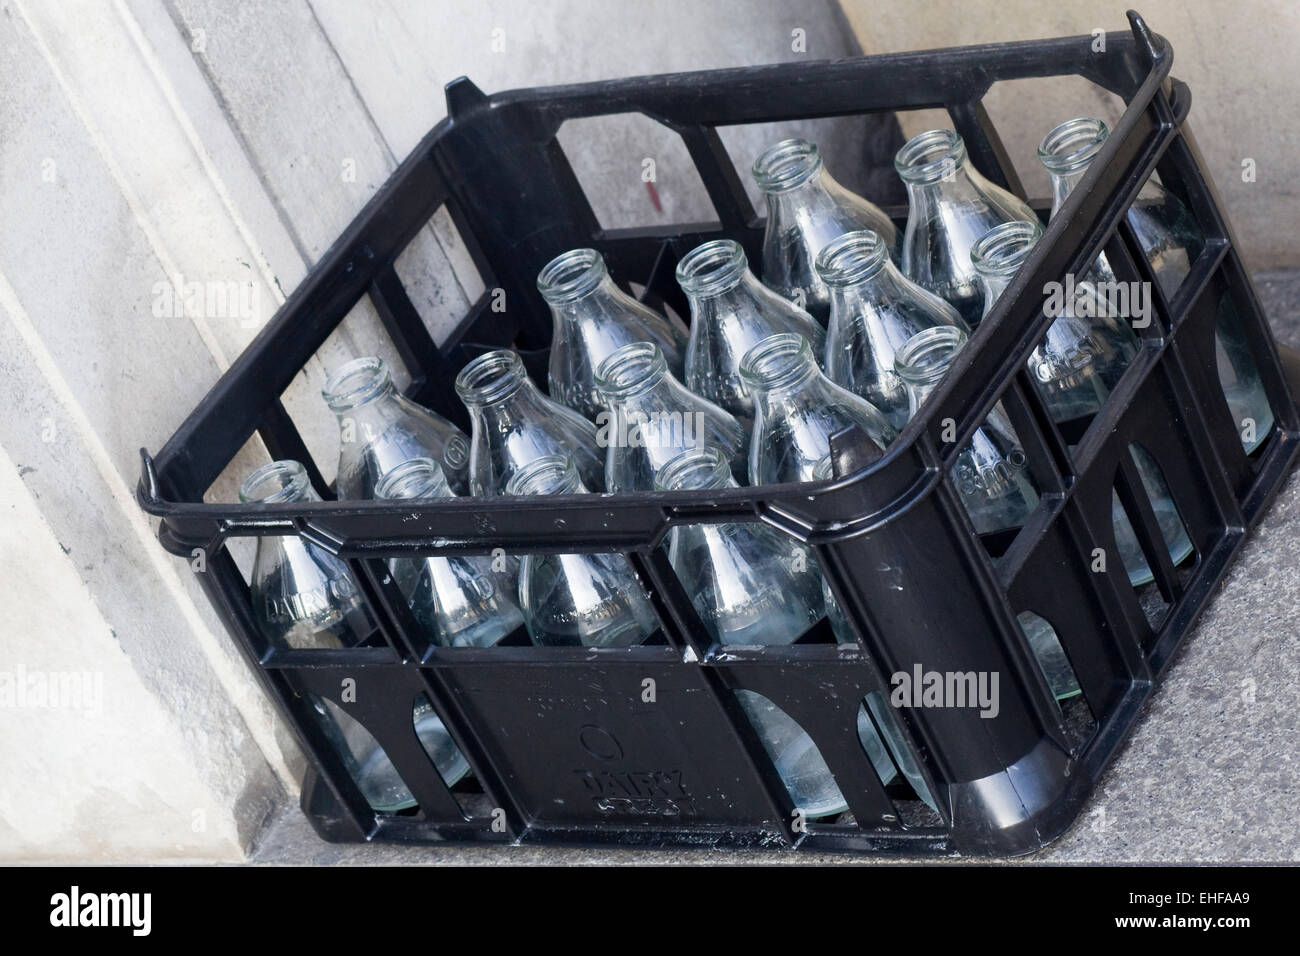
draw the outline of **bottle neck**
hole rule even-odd
[[[744,285],[745,279],[749,277],[748,262],[742,247],[736,241],[723,239],[704,243],[694,249],[679,261],[675,271],[676,278],[683,291],[695,303],[731,294]]]
[[[1014,274],[1011,275],[979,272],[978,274],[984,297],[984,315],[988,314],[1009,284]]]
[[[1028,258],[1042,233],[1042,226],[1036,222],[1014,221],[997,226],[990,230],[973,245],[970,255],[972,264],[984,290],[984,305],[983,314],[987,315]]]
[[[655,478],[655,490],[669,491],[734,488],[738,487],[725,456],[715,446],[694,448],[679,455],[664,465]]]
[[[715,240],[698,246],[680,261],[676,269],[677,281],[689,300],[695,321],[707,322],[713,315],[747,314],[763,295],[764,288],[749,269],[747,257],[739,243],[731,240]]]
[[[1079,117],[1060,124],[1046,135],[1038,147],[1038,157],[1050,176],[1053,194],[1052,216],[1056,213],[1068,195],[1083,177],[1095,157],[1101,150],[1109,135],[1108,127],[1100,120],[1088,117]]]
[[[895,370],[906,386],[909,399],[909,418],[914,416],[927,398],[947,375],[956,356],[967,340],[966,334],[959,329],[951,327],[938,327],[922,331],[911,337],[895,355]]]
[[[964,158],[961,163],[941,178],[930,180],[905,181],[909,199],[909,217],[923,217],[940,215],[938,210],[946,205],[985,202],[987,182]]]
[[[442,470],[438,463],[428,458],[415,458],[394,467],[381,478],[376,489],[376,497],[383,499],[416,499],[453,497]]]
[[[703,293],[687,293],[691,305],[693,320],[708,322],[713,316],[744,316],[757,312],[761,314],[766,308],[767,296],[771,294],[751,272],[747,272],[733,285],[725,289]]]
[[[255,470],[246,477],[239,490],[239,498],[242,503],[278,504],[304,501],[321,501],[319,497],[311,486],[304,466],[296,461],[286,459],[270,463]]]
[[[829,289],[832,312],[857,311],[853,307],[859,303],[886,304],[909,294],[909,285],[889,257],[888,247],[880,235],[870,230],[848,232],[821,249],[816,261],[816,270]]]
[[[798,221],[802,219],[817,219],[836,218],[838,213],[837,193],[843,189],[820,164],[816,171],[812,172],[807,179],[793,187],[764,193],[769,216],[775,217],[779,221]]]
[[[330,376],[322,393],[327,404],[339,419],[364,417],[374,414],[381,414],[384,408],[396,402],[397,396],[388,368],[381,359],[370,357],[352,361],[339,368]]]
[[[977,193],[982,179],[970,164],[963,140],[953,130],[933,130],[918,135],[906,143],[895,156],[895,167],[905,185],[912,200],[942,197],[946,195],[960,196],[966,193]]]
[[[472,415],[495,420],[516,420],[528,417],[542,404],[542,397],[528,375],[519,356],[511,350],[497,350],[478,357],[468,364],[457,377],[455,387],[458,395]]]
[[[804,391],[819,384],[821,376],[807,340],[795,333],[783,333],[765,338],[741,358],[740,369],[742,379],[760,401],[770,401],[792,393]]]
[[[674,391],[678,386],[669,373],[665,359],[659,348],[652,343],[638,342],[623,346],[612,353],[597,367],[595,374],[596,387],[603,400],[616,410],[666,408],[676,404]]]
[[[588,321],[604,322],[609,315],[618,313],[628,308],[629,298],[607,274],[589,290],[575,297],[562,300],[549,302],[553,315],[559,320],[569,323]]]
[[[950,220],[967,220],[973,217],[987,219],[990,212],[995,220],[1027,218],[1033,214],[1022,202],[989,182],[970,162],[963,140],[953,130],[933,130],[916,136],[901,148],[895,158],[895,167],[907,189],[909,197],[909,222],[935,222],[935,228],[952,228]],[[959,269],[966,269],[965,262],[957,264]],[[953,213],[943,211],[957,206]]]
[[[1068,196],[1084,175],[1088,166],[1084,163],[1084,166],[1076,170],[1049,173],[1052,191],[1052,201],[1051,215],[1055,215]]]
[[[273,462],[257,469],[246,477],[239,490],[239,499],[242,503],[273,504],[284,504],[296,502],[317,502],[321,500],[311,486],[304,466],[299,462],[287,459]],[[297,553],[305,552],[305,544],[298,536],[264,536],[258,538],[258,548],[259,560],[264,560],[266,555],[284,555],[287,549]]]
[[[506,494],[514,496],[553,494],[578,494],[587,492],[571,459],[561,455],[549,455],[538,458],[516,471],[507,484]]]
[[[770,223],[799,224],[806,227],[815,222],[839,222],[842,218],[838,205],[845,191],[826,170],[817,146],[808,140],[791,139],[777,143],[765,151],[755,162],[752,171],[755,181],[764,195]]]
[[[614,282],[601,255],[593,249],[575,249],[558,256],[545,266],[539,274],[536,285],[551,309],[557,323],[557,330],[566,325],[591,321],[602,323],[609,317],[625,312],[630,304],[634,309],[636,305]]]

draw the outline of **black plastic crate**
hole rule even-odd
[[[1091,36],[854,59],[641,78],[485,95],[463,78],[447,87],[449,114],[417,147],[155,458],[145,455],[139,498],[169,552],[206,551],[202,586],[311,757],[302,806],[325,839],[791,847],[894,853],[1017,853],[1040,848],[1068,828],[1294,460],[1300,427],[1293,395],[1300,359],[1277,349],[1184,121],[1189,90],[1168,76],[1173,51],[1131,13],[1132,32],[1109,33],[1102,53]],[[467,418],[451,387],[456,371],[487,348],[515,345],[542,383],[552,320],[533,283],[542,264],[569,247],[597,247],[620,282],[644,285],[646,301],[689,315],[672,268],[697,243],[723,235],[740,240],[756,263],[763,228],[716,133],[720,125],[946,107],[977,168],[996,183],[1024,194],[980,101],[994,81],[1077,73],[1123,98],[1127,111],[996,310],[980,324],[952,373],[885,456],[853,432],[836,437],[835,480],[809,485],[591,497],[336,503],[279,400],[291,380],[363,295],[373,301],[413,378],[407,394],[464,426]],[[625,551],[648,587],[663,625],[658,640],[636,648],[436,648],[418,633],[382,559],[418,553],[479,553]],[[860,643],[842,647],[826,640],[825,622],[792,647],[725,650],[712,645],[658,545],[676,522],[765,521],[812,545]],[[1104,249],[1119,278],[1151,282],[1156,312],[1135,362],[1083,434],[1063,435],[1044,410],[1024,363],[1048,326],[1040,289],[1081,268]],[[603,232],[555,138],[565,119],[640,111],[681,134],[722,222]],[[288,652],[269,646],[254,624],[247,585],[223,544],[231,536],[299,534],[348,560],[381,624],[369,642],[354,649]],[[1000,713],[988,720],[969,708],[901,708],[896,715],[939,813],[927,820],[906,783],[882,786],[853,729],[862,697],[919,662],[928,670],[1000,674]],[[1000,399],[1020,436],[1042,500],[1024,528],[995,540],[978,538],[947,477],[955,453]],[[489,288],[445,343],[435,345],[393,268],[397,256],[439,208],[447,207]],[[764,694],[810,732],[849,804],[851,818],[803,822],[732,693],[739,688]],[[1193,210],[1206,244],[1172,299],[1161,292],[1123,214],[1152,171]],[[329,747],[307,694],[343,705],[382,745],[419,803],[417,811],[374,813]],[[1214,327],[1219,296],[1231,296],[1276,417],[1272,436],[1247,457],[1217,382]],[[324,502],[286,506],[203,504],[204,493],[256,431],[273,456],[303,460]],[[1192,560],[1173,568],[1127,449],[1138,441],[1159,463],[1196,550]],[[1051,621],[1082,687],[1082,706],[1058,707],[1015,619],[1025,610]],[[418,743],[410,704],[425,694],[470,762],[477,788],[447,788]],[[1137,592],[1116,559],[1103,574],[1090,570],[1095,546],[1114,554],[1111,489],[1118,491],[1152,566],[1155,583]],[[356,704],[341,701],[342,679],[356,681]],[[492,289],[505,289],[507,312],[491,311]],[[957,422],[957,442],[941,440],[944,419]]]

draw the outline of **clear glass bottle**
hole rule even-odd
[[[250,586],[252,611],[261,630],[273,645],[299,650],[348,648],[361,644],[378,626],[345,562],[299,536],[266,536],[258,538]],[[318,698],[315,704],[323,729],[371,806],[380,811],[394,811],[415,805],[415,801],[375,739],[356,720],[338,716],[338,706]],[[297,461],[280,460],[261,467],[246,477],[238,493],[242,503],[282,504],[320,500],[311,487],[304,467]],[[467,762],[426,700],[413,708],[413,721],[421,741],[450,787],[469,771]]]
[[[1249,454],[1257,449],[1273,430],[1274,416],[1257,367],[1248,347],[1231,294],[1225,291],[1219,302],[1216,326],[1216,358],[1219,380],[1234,423],[1240,434],[1245,452]]]
[[[1153,178],[1146,181],[1129,211],[1127,218],[1155,273],[1165,295],[1172,298],[1204,245],[1204,239],[1191,213],[1180,200]],[[1062,123],[1048,133],[1038,147],[1038,156],[1051,178],[1053,194],[1052,216],[1056,214],[1064,200],[1083,177],[1092,160],[1100,151],[1109,135],[1107,124],[1097,118],[1079,117]],[[1103,256],[1098,263],[1103,279],[1114,280],[1115,275]]]
[[[995,406],[958,456],[952,468],[953,482],[978,533],[989,533],[1021,527],[1038,502],[1038,494],[1027,473],[1023,448],[1000,404]],[[896,369],[908,389],[910,413],[914,416],[928,396],[947,374],[957,353],[966,341],[966,333],[954,327],[936,327],[919,333],[901,347],[896,356]]]
[[[300,536],[258,536],[250,586],[254,613],[265,636],[275,645],[298,649],[351,647],[361,643],[378,626],[345,562]],[[295,502],[321,500],[311,488],[305,468],[298,461],[280,460],[264,466],[247,475],[238,493],[242,503],[285,504]]]
[[[1138,339],[1125,322],[1103,315],[1100,305],[1086,305],[1091,287],[1086,281],[1076,288],[1079,298],[1053,322],[1044,341],[1031,354],[1030,367],[1054,421],[1063,422],[1097,413],[1136,352]],[[991,309],[1042,233],[1041,227],[1017,223],[998,227],[985,236],[971,253],[985,287],[986,309]],[[1159,520],[1162,533],[1175,563],[1186,559],[1193,547],[1161,474],[1148,463],[1138,460],[1138,471]],[[1112,496],[1112,521],[1120,556],[1134,586],[1153,580],[1149,565],[1117,495]],[[1090,318],[1079,317],[1076,312],[1092,313]]]
[[[1166,296],[1173,297],[1205,243],[1190,210],[1173,194],[1152,178],[1145,183],[1126,216]],[[1242,443],[1247,453],[1253,452],[1272,430],[1274,417],[1255,364],[1234,313],[1225,315],[1222,308],[1216,328],[1216,356],[1220,379],[1234,421],[1242,432]],[[1058,125],[1043,138],[1037,154],[1051,177],[1053,193],[1053,217],[1109,137],[1108,126],[1097,118],[1079,117]],[[1112,281],[1116,278],[1103,252],[1094,271],[1101,280]],[[1254,424],[1250,429],[1242,426],[1248,421]]]
[[[416,457],[430,457],[440,464],[454,493],[468,494],[467,473],[470,447],[466,436],[453,424],[395,391],[387,365],[375,356],[348,361],[330,375],[321,394],[340,424],[340,453],[335,489],[339,500],[373,499],[379,478],[394,466]]]
[[[386,753],[366,728],[331,700],[313,695],[313,703],[326,736],[343,761],[345,768],[373,810],[381,812],[396,812],[416,806],[417,802]],[[419,695],[413,708],[412,721],[416,735],[447,787],[453,786],[470,772],[469,764],[424,695]]]
[[[496,571],[491,557],[475,555],[391,559],[389,565],[395,581],[406,598],[415,618],[433,642],[444,647],[491,647],[524,623],[515,601],[515,582],[508,564]],[[389,471],[378,483],[377,497],[383,499],[433,499],[454,497],[438,464],[429,458],[418,458],[404,463]]]
[[[1082,177],[1092,159],[1100,149],[1109,133],[1105,125],[1099,120],[1080,118],[1061,124],[1048,133],[1038,147],[1037,156],[1049,174],[1053,201],[1050,216],[1054,217],[1067,196]],[[1104,252],[1098,256],[1086,279],[1096,282],[1114,281],[1116,277]]]
[[[827,243],[847,231],[870,229],[880,234],[895,254],[898,247],[898,230],[883,210],[837,183],[825,169],[818,147],[805,139],[788,139],[775,144],[759,156],[752,168],[753,178],[765,196],[767,211],[761,267],[763,283],[807,311],[824,326],[829,317],[829,293],[815,268],[815,256]]]
[[[915,334],[926,329],[947,326],[967,331],[967,325],[952,306],[904,277],[890,259],[883,239],[873,231],[856,231],[843,235],[823,248],[817,258],[817,271],[830,290],[831,306],[824,365],[827,378],[864,398],[877,408],[897,431],[902,429],[910,417],[907,390],[894,368],[895,352]]]
[[[736,689],[736,698],[758,737],[797,809],[809,820],[835,816],[847,810],[848,806],[829,768],[812,738],[797,722],[765,696],[746,689]]]
[[[468,469],[470,493],[477,496],[502,495],[510,478],[521,467],[545,455],[560,454],[572,459],[585,486],[599,491],[604,489],[604,458],[597,441],[597,429],[588,419],[542,394],[527,375],[520,357],[512,350],[499,350],[483,354],[466,365],[456,378],[455,389],[471,415],[471,437]]]
[[[552,311],[554,322],[549,371],[549,390],[551,397],[594,421],[605,406],[595,390],[594,373],[600,362],[617,349],[632,342],[651,342],[659,347],[672,374],[682,376],[688,337],[683,329],[622,291],[611,278],[601,255],[593,249],[574,249],[553,259],[540,271],[536,285]]]
[[[690,392],[671,375],[661,352],[652,343],[633,343],[616,350],[601,363],[596,372],[597,390],[608,406],[599,418],[598,443],[606,448],[605,488],[612,492],[653,489],[655,473],[683,451],[703,444],[720,447],[736,474],[743,478],[747,474],[746,433],[734,417],[714,404]]]
[[[1081,687],[1055,631],[1046,620],[1032,613],[1020,613],[1016,621],[1025,636],[1054,696],[1059,701],[1081,694]]]
[[[761,522],[675,525],[668,536],[669,559],[712,638],[724,644],[759,645],[787,645],[793,643],[824,615],[822,581],[817,559],[798,541]],[[726,458],[717,447],[699,447],[680,454],[663,467],[655,478],[655,491],[737,488]]]
[[[620,647],[640,644],[658,628],[658,620],[648,598],[626,557],[619,554],[527,554],[520,561],[519,604],[533,642],[540,645],[579,645],[591,647]],[[544,456],[518,470],[508,484],[507,495],[587,494],[571,461],[560,456]]]
[[[864,399],[831,382],[819,370],[807,340],[793,333],[783,333],[765,338],[741,359],[741,375],[755,398],[756,418],[749,451],[749,477],[752,485],[813,481],[816,464],[830,453],[830,437],[855,425],[883,450],[898,435],[879,410]]]
[[[1038,222],[1034,212],[1025,202],[987,180],[970,163],[963,140],[953,130],[933,130],[914,137],[897,152],[894,165],[909,192],[909,216],[902,242],[901,265],[905,276],[953,305],[970,328],[975,328],[983,314],[983,294],[969,256],[974,243],[994,226],[1012,221]]]
[[[1054,420],[1060,422],[1095,414],[1138,352],[1138,339],[1128,324],[1103,313],[1088,283],[1080,283],[1075,289],[1075,301],[1066,303],[1049,328],[1045,338],[1030,355],[1029,368]],[[1043,232],[1039,223],[1013,222],[993,228],[972,247],[971,260],[982,283],[984,302],[983,313],[987,315],[1030,254]]]
[[[753,423],[753,401],[738,373],[740,358],[763,337],[783,332],[795,332],[807,338],[818,356],[823,352],[825,332],[808,313],[759,282],[750,270],[742,246],[733,240],[723,239],[703,243],[681,259],[676,268],[676,280],[689,298],[692,318],[685,367],[685,383],[690,390],[732,413],[748,433]]]

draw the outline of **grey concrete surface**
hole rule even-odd
[[[1243,550],[1220,591],[1187,641],[1132,735],[1071,830],[1044,851],[1016,859],[1019,863],[1300,862],[1300,826],[1294,813],[1300,802],[1300,739],[1296,734],[1300,693],[1300,483],[1293,475]],[[526,865],[636,865],[821,863],[825,864],[882,863],[853,855],[691,850],[561,850],[531,847],[422,847],[326,844],[317,837],[296,806],[284,806],[260,838],[251,858],[256,863]],[[1256,283],[1280,342],[1300,349],[1300,271],[1258,273]]]

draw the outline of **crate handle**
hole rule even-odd
[[[1132,31],[1138,43],[1138,47],[1146,60],[1149,68],[1164,57],[1164,52],[1157,46],[1154,37],[1141,14],[1131,8],[1125,13],[1130,22]]]

